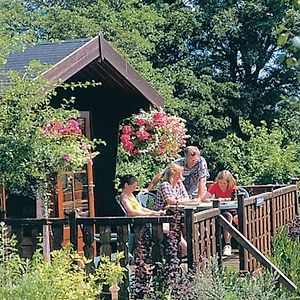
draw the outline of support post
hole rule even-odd
[[[241,192],[239,195],[238,193],[238,228],[242,235],[247,236],[246,233],[246,216],[244,200],[244,196]],[[248,271],[248,254],[247,252],[241,244],[239,244],[239,253],[240,267],[240,271]]]
[[[216,248],[218,260],[218,265],[221,266],[222,264],[222,231],[219,218],[218,216],[216,219]],[[220,202],[218,199],[214,199],[216,200],[213,200],[213,208],[218,208],[220,212]],[[220,216],[220,213],[219,214]]]
[[[186,235],[187,247],[188,267],[191,271],[194,267],[195,260],[199,261],[199,257],[195,259],[194,246],[194,208],[185,208],[184,211],[185,219],[184,217]]]
[[[70,243],[72,244],[74,252],[78,250],[78,246],[77,235],[78,237],[77,230],[76,217],[76,213],[75,211],[71,211],[69,215],[70,234]]]

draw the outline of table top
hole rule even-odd
[[[199,204],[180,205],[177,207],[182,208],[194,208],[197,210],[203,210],[213,208],[213,203],[212,201],[210,202],[202,202]],[[237,209],[238,205],[238,202],[236,201],[230,201],[220,200],[220,209],[222,210]]]

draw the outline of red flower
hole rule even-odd
[[[131,152],[132,152],[134,148],[134,144],[130,141],[125,142],[127,143],[123,143],[123,146],[126,151]]]
[[[136,121],[136,125],[140,126],[144,125],[148,123],[148,121],[144,119],[137,119]]]
[[[130,125],[124,125],[122,129],[122,133],[127,135],[131,135],[132,133],[132,129]]]
[[[140,132],[140,130],[136,132],[137,138],[142,141],[148,140],[149,136],[149,133],[147,131],[141,130]]]

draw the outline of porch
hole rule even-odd
[[[188,246],[188,254],[187,265],[188,269],[195,270],[202,267],[205,263],[213,258],[217,258],[220,264],[224,263],[222,256],[222,227],[230,232],[239,245],[236,254],[239,272],[253,272],[263,267],[278,273],[278,281],[291,291],[297,288],[294,283],[281,272],[267,257],[270,253],[272,248],[272,239],[275,235],[278,228],[285,225],[299,215],[297,187],[295,183],[284,186],[271,185],[259,186],[244,186],[251,196],[245,199],[243,194],[238,194],[238,230],[229,223],[220,213],[219,201],[214,201],[213,208],[204,211],[196,212],[194,208],[186,207],[181,220],[184,224]],[[162,223],[173,223],[173,216],[135,218],[123,217],[76,217],[75,213],[71,213],[68,218],[32,219],[1,219],[11,228],[11,232],[17,236],[19,254],[23,257],[30,257],[37,247],[38,242],[37,238],[41,235],[46,225],[50,227],[51,249],[60,249],[64,244],[67,231],[74,249],[84,254],[85,258],[92,259],[87,268],[92,268],[94,258],[103,255],[111,255],[117,251],[124,251],[125,257],[122,261],[122,265],[127,267],[126,279],[120,290],[120,299],[129,299],[129,254],[128,241],[129,231],[135,235],[138,246],[143,237],[146,227],[152,226],[152,243],[149,249],[152,263],[161,262],[165,258],[164,243],[165,238],[162,229]],[[97,242],[95,242],[95,233],[97,233]],[[136,252],[140,251],[136,246]]]

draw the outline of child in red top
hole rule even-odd
[[[230,172],[226,170],[220,172],[216,178],[216,181],[211,185],[206,194],[206,198],[212,198],[214,194],[215,199],[216,198],[231,198],[232,192],[237,190],[236,182],[234,178]]]
[[[206,201],[206,199],[217,198],[231,198],[233,193],[238,189],[237,184],[236,186],[236,181],[230,172],[226,170],[222,170],[224,171],[219,172],[214,183],[210,187],[207,192],[203,201]],[[224,255],[231,255],[231,236],[228,232],[224,230],[224,234],[225,246],[223,252]],[[234,221],[237,222],[237,211],[234,209],[223,212],[223,214],[230,223]]]

